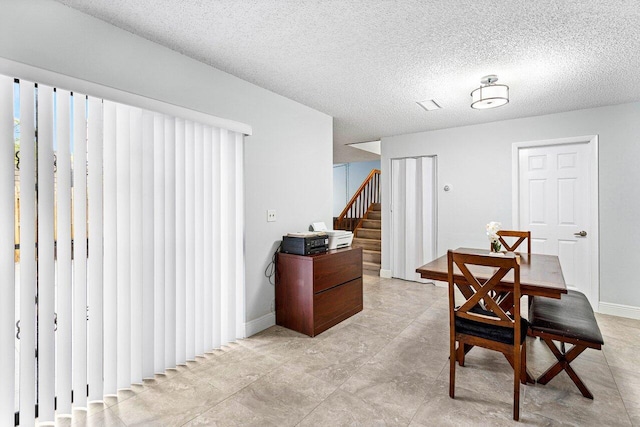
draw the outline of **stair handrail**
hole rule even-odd
[[[359,223],[361,223],[371,204],[380,202],[380,175],[381,171],[378,169],[373,169],[365,179],[336,220],[334,225],[334,229],[340,229],[353,231]],[[354,227],[354,222],[356,223]]]

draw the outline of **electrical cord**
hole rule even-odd
[[[268,279],[270,284],[275,286],[275,279],[277,260],[277,253],[280,252],[282,246],[282,242],[280,244],[273,254],[272,257],[271,261],[267,266],[264,273],[265,275]]]

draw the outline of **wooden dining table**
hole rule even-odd
[[[566,294],[567,290],[558,256],[552,255],[517,253],[520,258],[520,287],[522,295],[546,297],[560,299],[562,294]],[[448,267],[447,256],[446,254],[416,269],[423,279],[448,282]],[[467,266],[477,279],[488,279],[493,276],[496,268],[477,266]],[[498,291],[508,292],[513,289],[513,271],[503,277],[496,289]],[[498,256],[505,256],[500,254],[492,254],[488,249],[458,248],[454,252]],[[464,292],[464,284],[469,285],[457,266],[454,266],[454,276],[456,283],[463,285],[459,288]],[[535,381],[527,370],[527,383],[535,383]],[[468,353],[474,346],[465,345],[464,354]],[[471,286],[466,289],[471,292]]]
[[[520,258],[520,279],[522,295],[539,296],[560,299],[562,294],[566,294],[567,290],[558,256],[552,255],[517,253]],[[416,269],[423,279],[448,282],[448,269],[447,256],[446,254]],[[469,270],[479,278],[490,278],[493,274],[494,268],[474,266]],[[496,289],[508,291],[513,284],[513,273],[509,272],[502,280]],[[490,255],[489,249],[457,248],[455,252],[485,255]],[[457,282],[463,283],[467,280],[455,266],[454,275]],[[493,256],[501,256],[497,254]]]

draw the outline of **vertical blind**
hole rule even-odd
[[[0,75],[0,309],[0,425],[11,425],[18,410],[21,425],[54,421],[56,414],[66,414],[138,382],[243,336],[244,279],[243,222],[243,134],[184,119]]]

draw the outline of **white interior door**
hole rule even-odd
[[[432,260],[435,256],[435,157],[421,157],[415,158],[391,159],[391,225],[392,251],[391,255],[392,277],[408,280],[426,282],[414,271],[420,266]]]
[[[591,150],[596,148],[586,142],[528,147],[519,149],[519,228],[532,231],[532,253],[558,255],[567,287],[584,293],[596,309],[598,299],[597,288],[592,287],[594,268],[592,249],[591,239],[597,239],[597,223],[592,216],[592,181]]]

